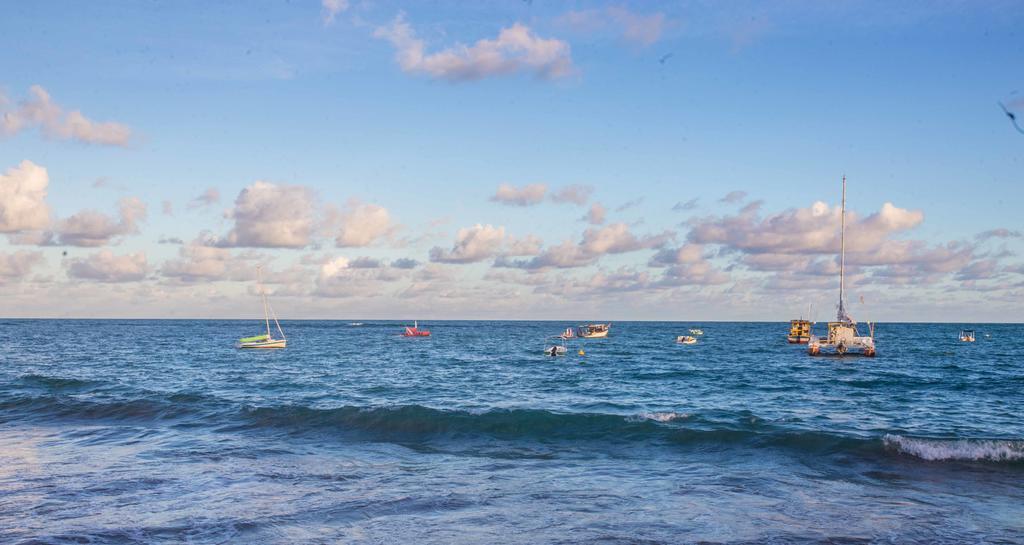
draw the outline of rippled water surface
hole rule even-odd
[[[711,323],[696,346],[673,343],[694,323],[616,323],[609,339],[576,343],[565,358],[544,357],[544,339],[572,324],[553,322],[442,322],[429,324],[433,338],[401,339],[398,323],[285,322],[290,347],[282,351],[238,351],[232,341],[259,328],[251,321],[57,321],[7,320],[0,330],[0,543],[865,543],[1024,543],[1024,326],[976,324],[978,343],[957,343],[958,325],[881,324],[878,331],[879,358],[809,358],[801,347],[785,344],[787,324]]]

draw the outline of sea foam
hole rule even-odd
[[[959,460],[1005,462],[1024,460],[1024,441],[1014,440],[988,440],[972,439],[950,440],[913,438],[892,434],[886,434],[883,439],[886,448],[930,461]]]

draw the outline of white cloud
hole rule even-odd
[[[0,109],[0,134],[13,135],[23,130],[38,128],[46,137],[65,140],[76,140],[80,142],[94,144],[124,146],[128,145],[132,136],[132,130],[123,124],[112,122],[94,122],[75,109],[66,113],[61,106],[53,102],[48,92],[40,85],[33,85],[29,90],[30,97],[20,102],[15,109]],[[6,100],[0,100],[0,107],[5,104]]]
[[[606,221],[607,211],[605,207],[599,203],[595,202],[591,206],[587,214],[582,219],[593,225],[602,225]]]
[[[46,169],[25,159],[18,166],[10,168],[0,176],[0,233],[17,233],[48,228],[50,219],[49,209],[46,203],[48,176]]]
[[[564,187],[551,195],[551,200],[560,203],[568,203],[581,206],[586,203],[593,191],[593,187],[575,184]]]
[[[508,184],[500,184],[495,194],[491,197],[491,201],[497,202],[508,205],[521,206],[531,206],[542,202],[548,187],[544,184],[531,184],[519,187]]]
[[[366,257],[353,260],[343,257],[338,257],[328,260],[321,265],[316,280],[314,295],[325,297],[376,297],[385,295],[385,285],[399,280],[410,272],[407,270],[384,267],[367,267]]]
[[[456,241],[452,249],[447,251],[435,246],[430,252],[430,261],[446,263],[468,263],[481,261],[499,255],[506,240],[505,227],[495,227],[491,225],[476,224],[474,227],[461,229],[457,232]]]
[[[538,38],[527,26],[517,23],[501,30],[496,39],[483,39],[470,46],[459,44],[432,54],[425,53],[425,43],[416,36],[403,14],[399,14],[389,26],[376,28],[375,37],[388,40],[396,49],[396,59],[402,70],[408,73],[421,73],[435,78],[456,81],[478,80],[490,76],[529,72],[541,78],[553,79],[569,75],[572,71],[572,64],[570,46],[565,42],[555,39]]]
[[[147,206],[135,196],[119,200],[119,219],[115,219],[101,212],[93,210],[85,210],[59,221],[54,230],[58,237],[57,244],[65,245],[91,247],[102,246],[110,243],[113,238],[139,233],[139,223],[145,219],[147,214]]]
[[[251,262],[259,256],[247,255],[239,257],[234,256],[230,250],[224,248],[211,246],[200,238],[188,244],[182,246],[179,250],[179,258],[165,261],[160,270],[160,274],[165,277],[187,282],[234,280],[243,280],[252,278],[254,267]]]
[[[337,216],[328,222],[339,224],[335,240],[337,247],[362,247],[370,245],[381,238],[392,234],[397,228],[392,222],[390,214],[386,208],[374,204],[362,203],[352,200],[344,211],[333,215]]]
[[[604,254],[621,254],[641,250],[661,247],[674,237],[674,233],[667,231],[661,234],[638,237],[630,231],[628,225],[619,222],[600,228],[589,228],[583,233],[582,240],[577,244],[567,241],[547,248],[531,259],[525,260],[513,260],[502,257],[494,265],[501,267],[510,267],[527,269],[566,268],[582,267],[596,263]]]
[[[329,25],[333,23],[337,15],[345,11],[349,8],[349,4],[348,0],[322,0],[322,18],[324,25]]]
[[[72,259],[68,266],[68,275],[73,278],[103,282],[129,282],[143,280],[149,272],[149,268],[145,253],[141,252],[117,256],[108,250],[102,250],[83,259],[79,258]]]
[[[234,220],[234,226],[225,238],[218,245],[233,247],[300,248],[310,245],[314,224],[314,204],[313,191],[306,187],[295,185],[277,185],[263,181],[257,181],[241,191],[235,201],[235,206],[226,214]]]
[[[41,252],[33,252],[21,250],[11,253],[0,253],[0,284],[21,280],[25,278],[35,266],[44,263],[45,261]]]

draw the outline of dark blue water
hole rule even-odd
[[[706,334],[696,346],[675,345],[691,324],[616,323],[609,339],[583,342],[585,357],[545,358],[543,338],[571,324],[552,322],[450,322],[423,324],[435,333],[430,339],[401,339],[397,323],[285,322],[290,347],[282,351],[238,351],[232,342],[259,329],[253,321],[12,321],[0,321],[0,543],[969,543],[1023,543],[1024,528],[1024,325],[977,325],[978,343],[958,343],[958,325],[881,324],[878,331],[879,358],[809,358],[802,347],[785,344],[787,324],[703,323]]]

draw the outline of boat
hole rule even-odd
[[[860,355],[873,358],[876,354],[876,349],[874,341],[874,324],[868,321],[869,336],[861,336],[858,331],[857,324],[845,309],[845,206],[846,194],[846,176],[842,180],[840,266],[840,272],[839,301],[836,321],[827,323],[827,334],[824,338],[812,334],[808,341],[808,354],[814,356],[832,354],[840,356],[851,355]]]
[[[431,332],[428,330],[422,330],[418,328],[418,322],[414,320],[414,326],[410,327],[406,326],[402,336],[407,337],[427,337],[431,336]]]
[[[578,326],[576,333],[578,337],[587,339],[602,338],[606,338],[609,334],[611,323],[606,324],[587,324]]]
[[[960,342],[975,342],[976,340],[975,332],[972,330],[961,330],[959,337]]]
[[[571,339],[576,337],[574,329],[571,327],[569,327],[565,329],[565,331],[557,338],[566,339]]]
[[[790,330],[787,339],[790,344],[805,344],[809,343],[811,332],[812,321],[808,320],[802,319],[790,320]]]
[[[239,339],[236,347],[244,349],[281,349],[286,348],[287,341],[276,316],[270,304],[262,284],[261,277],[261,270],[258,266],[257,271],[257,285],[263,304],[265,317],[266,333],[254,336]],[[273,337],[269,323],[270,317],[273,317],[277,330],[281,336],[278,340]]]
[[[552,357],[559,356],[563,356],[567,354],[567,349],[566,342],[567,338],[564,333],[561,335],[555,336],[551,338],[553,342],[552,344],[544,349],[544,355]]]
[[[677,336],[677,343],[684,344],[697,344],[697,339],[692,336],[687,335],[685,336]]]
[[[704,333],[702,329],[698,328],[694,328],[689,330],[689,333],[694,336],[702,336]]]

